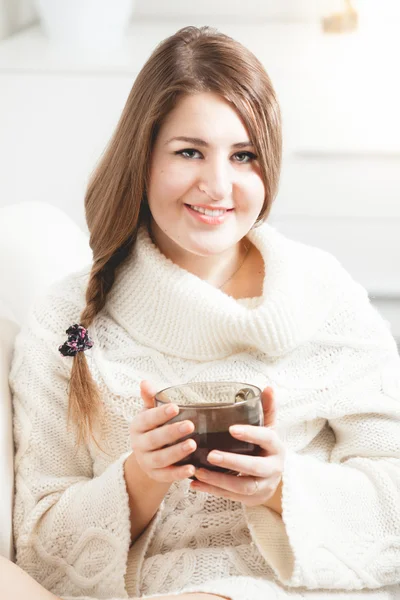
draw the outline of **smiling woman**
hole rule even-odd
[[[14,527],[18,566],[0,565],[11,578],[10,600],[21,582],[27,586],[24,597],[45,600],[50,593],[64,600],[151,598],[262,600],[269,598],[336,600],[392,600],[399,584],[400,460],[400,386],[396,385],[400,364],[394,341],[385,323],[371,306],[366,293],[328,253],[286,238],[266,222],[277,191],[281,159],[281,116],[272,84],[258,59],[239,43],[211,28],[187,27],[159,44],[137,77],[110,144],[89,183],[85,203],[93,260],[91,267],[57,282],[32,308],[30,320],[17,339],[10,378],[14,401],[16,490]],[[221,433],[260,447],[257,456],[225,451],[232,445],[210,448],[205,460],[216,469],[196,469],[192,463],[197,444],[192,420],[176,421],[180,406],[155,406],[156,392],[183,382],[243,382],[262,389],[264,424],[233,423]],[[29,573],[49,591],[33,586]]]

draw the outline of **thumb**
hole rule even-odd
[[[272,427],[275,425],[276,415],[276,406],[274,396],[274,392],[272,388],[268,387],[263,390],[262,395],[262,401],[264,416],[264,426],[268,427]]]
[[[141,396],[144,402],[144,409],[149,409],[155,407],[155,402],[154,397],[158,391],[153,384],[146,380],[142,380],[140,383]]]

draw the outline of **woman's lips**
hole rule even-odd
[[[224,214],[218,216],[214,216],[206,215],[197,211],[192,209],[190,205],[184,204],[185,207],[189,214],[193,217],[198,221],[211,225],[219,225],[225,222],[234,209],[229,209],[225,210]]]

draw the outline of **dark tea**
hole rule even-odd
[[[179,414],[167,423],[171,423],[187,420],[192,421],[195,428],[193,433],[181,438],[180,442],[192,438],[198,446],[195,451],[177,463],[178,466],[192,464],[197,468],[203,468],[213,471],[232,474],[238,473],[229,469],[211,464],[207,460],[208,454],[213,450],[256,456],[260,454],[261,449],[258,445],[235,439],[229,432],[229,426],[237,424],[247,424],[255,426],[263,426],[264,420],[260,389],[253,385],[236,382],[195,382],[165,389],[156,394],[156,404],[174,403],[179,406]]]
[[[197,468],[204,468],[213,471],[231,474],[236,474],[236,471],[217,466],[208,462],[207,457],[211,450],[216,449],[226,452],[237,453],[237,454],[257,456],[260,454],[261,450],[260,446],[250,443],[241,441],[235,438],[227,431],[215,432],[199,434],[194,433],[186,437],[192,439],[196,442],[197,446],[195,451],[176,464],[178,466],[189,464],[193,464]]]

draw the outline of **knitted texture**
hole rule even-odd
[[[75,449],[76,434],[66,426],[68,383],[72,360],[59,354],[58,347],[69,324],[79,322],[90,268],[59,281],[33,307],[28,324],[17,337],[10,378],[14,401],[16,492],[14,527],[18,564],[60,598],[122,598],[193,591],[213,592],[234,600],[282,598],[364,598],[391,600],[399,596],[400,569],[400,359],[388,325],[371,305],[365,290],[355,282],[330,254],[286,238],[266,223],[248,236],[260,251],[267,266],[261,299],[239,302],[174,264],[160,253],[142,227],[133,253],[119,271],[105,307],[88,330],[94,346],[85,352],[104,404],[105,418],[96,431],[104,437],[106,453],[92,444]],[[139,385],[146,378],[160,388],[191,381],[236,380],[274,389],[278,409],[276,429],[288,450],[284,468],[282,518],[267,507],[247,508],[242,504],[189,489],[189,480],[172,484],[152,522],[136,543],[129,549],[130,513],[122,466],[130,450],[128,425],[142,407]]]

